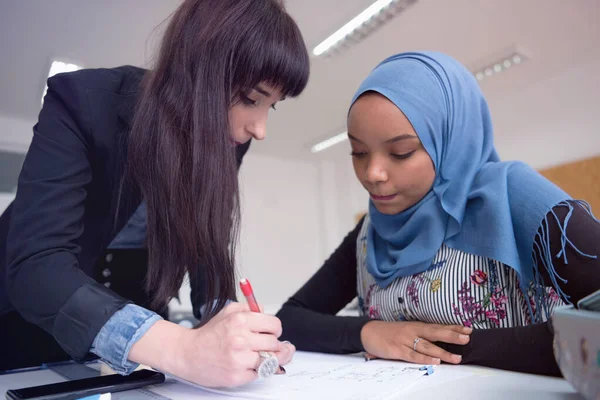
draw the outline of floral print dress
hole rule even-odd
[[[438,252],[428,270],[415,275],[397,278],[385,290],[377,284],[366,268],[366,247],[367,232],[370,221],[367,215],[357,239],[358,287],[358,300],[361,313],[373,319],[392,321],[417,321],[442,324],[458,324],[478,329],[523,326],[531,323],[529,306],[535,311],[535,303],[532,296],[525,296],[519,288],[518,275],[513,269],[495,260],[469,254],[443,245]],[[543,320],[547,320],[555,307],[564,304],[552,288],[546,288],[547,313],[542,309]]]

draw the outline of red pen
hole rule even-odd
[[[240,280],[240,286],[241,290],[246,299],[248,304],[251,311],[254,312],[261,313],[260,308],[257,301],[250,283],[245,277]],[[279,366],[280,373],[286,373],[285,369],[281,366]]]
[[[250,283],[245,277],[240,280],[240,287],[243,293],[246,298],[248,304],[251,311],[260,313],[260,309],[255,297],[252,287]]]

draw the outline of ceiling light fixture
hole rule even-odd
[[[482,81],[507,70],[512,67],[526,61],[530,58],[523,50],[512,48],[510,50],[505,52],[504,55],[494,57],[493,61],[484,63],[479,67],[474,69],[474,75],[478,81]]]
[[[338,134],[334,136],[320,142],[311,147],[311,152],[316,153],[324,150],[328,148],[344,141],[348,139],[347,131]]]
[[[377,0],[370,6],[314,48],[313,53],[316,56],[320,56],[331,51],[335,48],[341,48],[343,43],[355,42],[364,38],[373,32],[393,17],[417,1],[418,0]]]

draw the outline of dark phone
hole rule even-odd
[[[139,388],[149,385],[163,383],[166,377],[161,373],[144,369],[136,371],[127,376],[118,375],[116,374],[70,381],[46,385],[10,390],[6,392],[6,399],[11,400],[37,399],[42,400],[66,400],[77,399],[98,394],[119,392]]]

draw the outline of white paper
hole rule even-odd
[[[286,366],[287,375],[274,375],[267,379],[256,381],[242,387],[215,389],[202,387],[188,382],[182,383],[169,383],[158,391],[159,387],[151,389],[167,397],[182,399],[186,398],[203,397],[201,391],[240,398],[257,399],[284,399],[288,400],[303,399],[344,399],[351,400],[374,399],[389,399],[396,396],[418,381],[423,382],[429,377],[423,377],[426,371],[419,371],[419,365],[403,362],[376,360],[365,362],[363,357],[331,355],[316,353],[296,352],[293,362]]]

